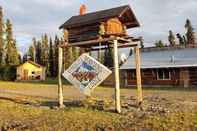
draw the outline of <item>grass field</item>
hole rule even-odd
[[[145,89],[143,93],[144,97],[143,110],[138,109],[136,106],[136,89],[121,89],[121,97],[122,113],[120,114],[113,113],[114,107],[114,88],[99,87],[94,90],[92,98],[87,98],[78,91],[69,85],[64,85],[64,99],[65,109],[60,109],[56,108],[57,102],[57,87],[54,80],[49,80],[49,82],[40,83],[0,82],[0,130],[49,130],[88,131],[96,130],[100,131],[121,130],[172,130],[170,131],[184,130],[197,131],[197,89],[163,89],[163,90],[155,88]]]

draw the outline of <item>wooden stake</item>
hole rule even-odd
[[[59,108],[63,108],[64,107],[63,100],[63,89],[61,76],[62,72],[63,58],[63,50],[60,46],[58,49],[58,102]]]
[[[142,92],[141,77],[141,66],[140,68],[141,64],[140,55],[139,47],[137,45],[135,48],[135,56],[136,68],[136,72],[137,84],[137,88],[138,102],[140,106],[142,102],[143,101]]]
[[[120,89],[119,74],[119,70],[118,55],[118,47],[117,49],[118,45],[118,41],[116,40],[114,40],[114,65],[115,79],[115,106],[117,113],[120,113],[121,112],[120,99]]]

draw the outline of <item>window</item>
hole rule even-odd
[[[161,69],[157,70],[157,80],[170,80],[170,71],[167,69]]]
[[[136,72],[134,71],[128,71],[128,75],[127,76],[129,80],[136,80]]]

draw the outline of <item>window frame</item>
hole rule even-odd
[[[169,69],[157,69],[157,80],[171,80],[171,73]],[[169,78],[166,78],[165,75],[166,72],[164,71],[168,71]],[[159,71],[162,71],[162,76],[164,77],[160,78],[159,75]]]

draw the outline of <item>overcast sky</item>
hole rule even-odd
[[[184,26],[187,17],[190,19],[196,32],[197,28],[197,0],[0,0],[0,4],[4,10],[5,18],[8,18],[12,20],[14,27],[14,34],[18,44],[20,51],[24,52],[30,44],[32,37],[40,38],[43,33],[47,33],[52,36],[58,33],[58,27],[72,16],[79,14],[79,8],[80,4],[86,4],[88,11],[89,12],[116,7],[122,5],[129,4],[133,10],[142,26],[139,28],[129,30],[130,35],[139,36],[143,36],[145,41],[145,46],[150,46],[156,40],[162,40],[167,42],[168,31],[172,29],[174,33],[185,33]]]

